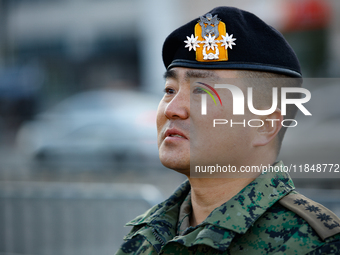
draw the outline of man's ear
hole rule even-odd
[[[281,110],[277,108],[273,113],[269,115],[259,116],[262,121],[265,124],[260,127],[257,127],[256,133],[254,138],[252,144],[254,147],[267,145],[269,143],[274,139],[280,130],[282,126],[283,117],[281,114]]]

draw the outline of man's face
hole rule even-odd
[[[230,125],[218,125],[213,128],[213,119],[233,119],[234,122],[241,122],[245,119],[251,119],[252,115],[248,112],[241,116],[233,116],[232,103],[232,96],[229,90],[225,89],[216,89],[222,100],[223,106],[219,105],[215,106],[213,101],[208,99],[207,104],[208,111],[207,115],[201,115],[201,107],[202,93],[206,93],[199,89],[203,86],[196,82],[202,79],[205,83],[209,82],[212,87],[218,83],[223,83],[223,79],[232,78],[237,78],[237,71],[231,70],[209,70],[193,69],[177,67],[172,69],[166,73],[165,94],[159,105],[157,115],[158,144],[160,160],[167,167],[188,175],[190,172],[190,163],[197,165],[204,162],[204,164],[229,164],[237,166],[241,164],[249,155],[248,153],[251,148],[250,142],[253,132],[249,127],[241,125],[235,125],[231,128]],[[239,87],[245,92],[245,87]]]

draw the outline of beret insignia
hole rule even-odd
[[[162,56],[164,65],[167,70],[176,67],[206,69],[245,70],[249,70],[270,72],[282,74],[292,77],[301,78],[301,70],[299,62],[293,50],[281,33],[263,21],[255,15],[246,11],[237,8],[225,6],[221,6],[213,9],[181,26],[170,33],[164,42],[162,50]]]
[[[213,16],[209,12],[205,17],[200,15],[200,19],[196,25],[194,29],[196,35],[187,36],[187,40],[183,41],[186,43],[185,48],[189,48],[189,52],[193,49],[196,53],[196,60],[201,62],[206,61],[228,61],[228,54],[227,50],[228,48],[232,49],[232,46],[237,44],[234,42],[237,38],[233,38],[233,34],[229,35],[226,31],[226,24],[218,19],[218,15]]]

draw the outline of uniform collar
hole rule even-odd
[[[283,197],[295,189],[294,185],[290,177],[287,173],[279,172],[277,173],[268,173],[262,174],[231,199],[214,210],[211,213],[203,222],[191,230],[189,235],[194,238],[191,243],[202,242],[202,238],[211,238],[222,241],[221,236],[215,238],[211,233],[210,229],[224,229],[231,230],[222,234],[225,247],[228,247],[235,234],[244,234],[265,211]],[[188,195],[190,188],[190,184],[187,179],[169,198],[162,203],[155,206],[150,209],[144,214],[127,223],[126,226],[134,226],[147,225],[155,229],[160,235],[164,241],[170,240],[176,236],[177,224],[179,217],[181,205]],[[275,165],[277,166],[284,165],[280,162]],[[209,245],[215,248],[214,245]]]
[[[144,214],[137,217],[131,221],[126,224],[126,226],[134,226],[147,225],[151,227],[157,231],[162,237],[164,241],[172,239],[176,234],[177,223],[179,211],[180,206],[184,200],[187,196],[190,190],[190,184],[188,180],[184,181],[169,198],[163,202],[155,206],[150,209]]]
[[[231,199],[217,208],[200,224],[194,228],[190,227],[183,232],[183,240],[179,237],[182,244],[189,247],[200,244],[204,244],[221,251],[225,251],[230,245],[232,241],[237,234],[244,234],[255,222],[261,216],[275,203],[283,197],[295,189],[293,182],[288,174],[279,172],[280,173],[267,173],[261,175],[247,186]],[[178,216],[182,215],[182,219],[179,217],[179,228],[183,227],[183,223],[187,218],[183,218],[191,209],[190,203],[182,203],[186,206],[182,206]],[[281,161],[274,166],[283,166]]]
[[[189,192],[185,199],[182,203],[179,210],[178,220],[177,229],[177,234],[182,236],[186,229],[190,227],[190,218],[192,210],[191,197],[191,192]]]
[[[183,182],[169,198],[163,202],[154,206],[148,210],[148,211],[132,220],[130,222],[126,223],[126,226],[134,226],[147,223],[147,224],[152,222],[156,219],[160,217],[163,217],[166,212],[170,210],[174,207],[178,207],[178,210],[184,200],[187,196],[190,190],[190,184],[188,180],[187,180]],[[177,223],[177,219],[176,217],[176,221]],[[179,209],[177,212],[178,213]]]
[[[214,210],[200,225],[213,225],[220,228],[231,230],[240,234],[245,233],[254,222],[270,207],[288,193],[295,189],[294,185],[289,175],[283,172],[276,173],[268,173],[262,174],[231,199]],[[188,225],[189,220],[188,217],[191,213],[190,192],[180,207],[178,225],[179,234],[183,234],[184,230],[183,228]],[[279,162],[273,165],[278,167],[283,166],[283,162]]]
[[[242,234],[246,232],[262,214],[266,212],[268,208],[290,192],[295,189],[294,185],[289,175],[286,173],[278,172],[280,173],[270,173],[262,174],[231,199],[214,210],[211,213],[200,225],[213,225],[220,228],[231,230],[237,233]]]

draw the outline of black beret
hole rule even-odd
[[[182,26],[171,33],[166,39],[163,46],[163,61],[165,66],[168,70],[174,67],[182,67],[206,69],[234,69],[266,71],[283,74],[293,77],[301,77],[300,65],[295,53],[291,47],[280,33],[253,14],[233,7],[217,7],[206,14]]]

